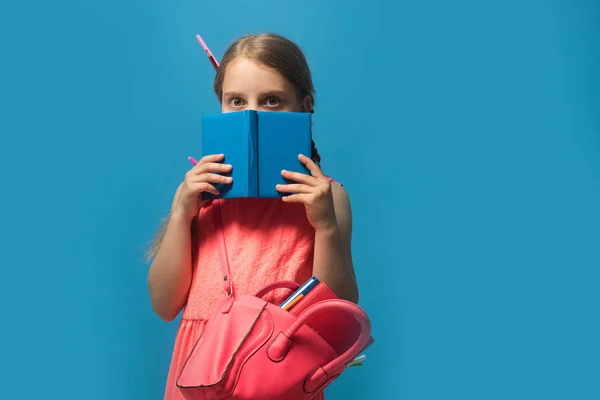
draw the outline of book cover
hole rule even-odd
[[[259,163],[258,174],[259,196],[267,198],[280,197],[284,195],[276,190],[276,184],[297,183],[285,180],[281,174],[282,169],[301,173],[310,174],[308,170],[298,159],[299,153],[311,158],[311,114],[307,113],[287,112],[258,112],[258,157]]]
[[[240,198],[249,197],[276,198],[285,195],[276,190],[276,185],[288,183],[281,175],[282,169],[309,174],[308,169],[297,159],[300,153],[310,157],[311,151],[311,114],[306,113],[253,111],[251,110],[202,116],[202,155],[225,153],[225,162],[232,165],[232,184],[214,185],[221,192],[218,196],[203,192],[202,199],[207,200],[218,198]]]
[[[258,166],[257,153],[257,114],[252,111],[242,111],[238,112],[202,116],[202,156],[212,154],[225,154],[224,162],[233,166],[229,174],[233,179],[232,184],[218,184],[214,185],[220,193],[217,197],[211,193],[203,193],[202,198],[206,200],[223,198],[258,197],[258,177],[257,170]]]

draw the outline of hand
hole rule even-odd
[[[313,160],[303,155],[299,155],[299,159],[310,171],[311,175],[296,172],[282,171],[282,177],[299,183],[281,185],[277,185],[276,188],[279,192],[288,193],[293,193],[282,198],[283,201],[289,203],[303,203],[306,209],[307,217],[312,226],[317,230],[337,229],[337,225],[334,207],[333,197],[330,182]]]
[[[191,220],[197,215],[199,209],[204,205],[205,201],[201,200],[201,193],[206,192],[218,195],[219,191],[211,184],[230,184],[233,178],[217,174],[231,171],[233,166],[221,163],[224,158],[224,154],[217,154],[215,155],[208,155],[204,157],[186,173],[185,178],[178,190],[175,196],[173,207],[173,213],[180,215]]]

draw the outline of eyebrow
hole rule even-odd
[[[277,89],[273,89],[275,90],[265,91],[260,93],[259,97],[264,97],[270,95],[276,95],[282,97],[286,97],[287,93],[283,90]],[[243,97],[245,96],[241,93],[236,91],[229,91],[223,93],[223,97]]]

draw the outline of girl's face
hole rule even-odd
[[[239,58],[234,60],[228,65],[224,76],[222,88],[222,100],[221,105],[223,113],[244,110],[294,112],[306,112],[310,110],[310,99],[308,95],[302,102],[298,100],[294,86],[276,71],[245,58]]]

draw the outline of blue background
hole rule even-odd
[[[146,287],[147,267],[142,255],[188,166],[187,156],[198,154],[200,116],[220,110],[211,88],[214,71],[193,37],[200,32],[219,59],[233,38],[250,31],[274,31],[288,36],[303,46],[313,70],[317,93],[315,138],[327,173],[344,183],[352,199],[354,218],[354,255],[361,292],[361,305],[370,313],[377,342],[369,351],[365,367],[349,371],[327,391],[330,399],[600,399],[599,297],[600,231],[600,6],[591,0],[429,1],[201,1],[109,0],[35,1],[5,0],[0,7],[0,169],[2,177],[1,281],[0,397],[4,399],[161,399],[177,323],[165,324],[152,313]]]

